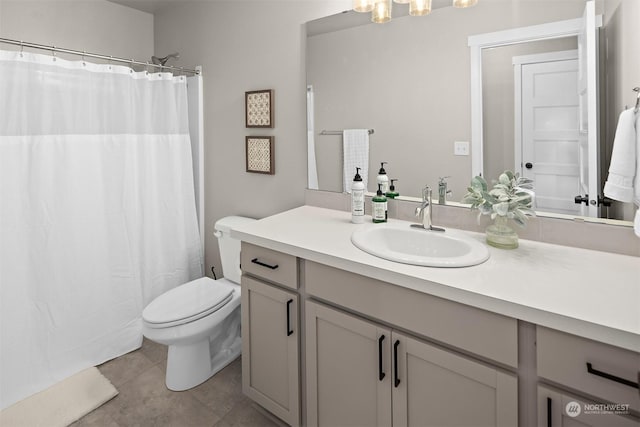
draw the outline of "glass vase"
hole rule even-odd
[[[514,249],[518,247],[518,235],[508,223],[508,218],[501,216],[497,216],[494,220],[493,224],[489,225],[486,229],[486,240],[489,245],[503,249]]]

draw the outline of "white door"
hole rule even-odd
[[[521,73],[522,157],[518,162],[523,176],[533,179],[536,193],[534,210],[566,214],[581,215],[580,206],[575,204],[574,199],[581,189],[580,182],[580,150],[578,76],[579,65],[576,51],[569,51],[562,54],[534,55],[532,60],[541,62],[525,63],[518,67]],[[553,59],[560,57],[576,59]]]
[[[580,123],[579,127],[580,133],[580,183],[581,187],[579,195],[588,200],[588,204],[581,202],[581,213],[586,216],[599,217],[598,196],[601,189],[599,185],[598,126],[598,77],[597,66],[598,62],[597,53],[597,26],[594,1],[587,1],[583,17],[583,27],[581,32],[578,36],[579,66],[579,78],[578,85],[580,105]]]

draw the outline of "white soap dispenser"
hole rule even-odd
[[[361,168],[356,167],[356,174],[355,174],[351,189],[351,207],[352,217],[351,222],[353,223],[360,224],[364,223],[365,205],[365,187],[359,172]]]
[[[389,179],[384,168],[384,164],[387,164],[387,162],[381,162],[381,167],[377,176],[377,184],[381,186],[381,190],[385,195],[389,190]]]

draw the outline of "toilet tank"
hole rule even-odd
[[[230,231],[234,228],[246,223],[255,221],[255,219],[238,216],[229,216],[222,218],[215,223],[214,227],[215,231],[215,235],[218,239],[219,250],[222,264],[223,276],[235,283],[240,284],[241,271],[240,268],[240,240],[230,237]]]

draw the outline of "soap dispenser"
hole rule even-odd
[[[351,189],[351,199],[352,223],[360,224],[364,223],[365,205],[365,187],[362,179],[359,173],[361,168],[356,167],[356,173],[354,177]]]
[[[387,221],[387,200],[383,193],[381,184],[378,184],[378,189],[376,195],[372,199],[372,221],[375,223],[381,223]]]
[[[390,179],[390,182],[389,191],[385,192],[387,193],[385,194],[388,199],[393,199],[398,196],[399,196],[399,194],[396,190],[395,192],[395,187],[394,182],[399,180],[397,179]]]
[[[381,162],[381,166],[379,172],[377,176],[377,184],[381,185],[381,187],[383,194],[389,191],[389,179],[384,168],[384,164],[387,164],[387,162]]]

